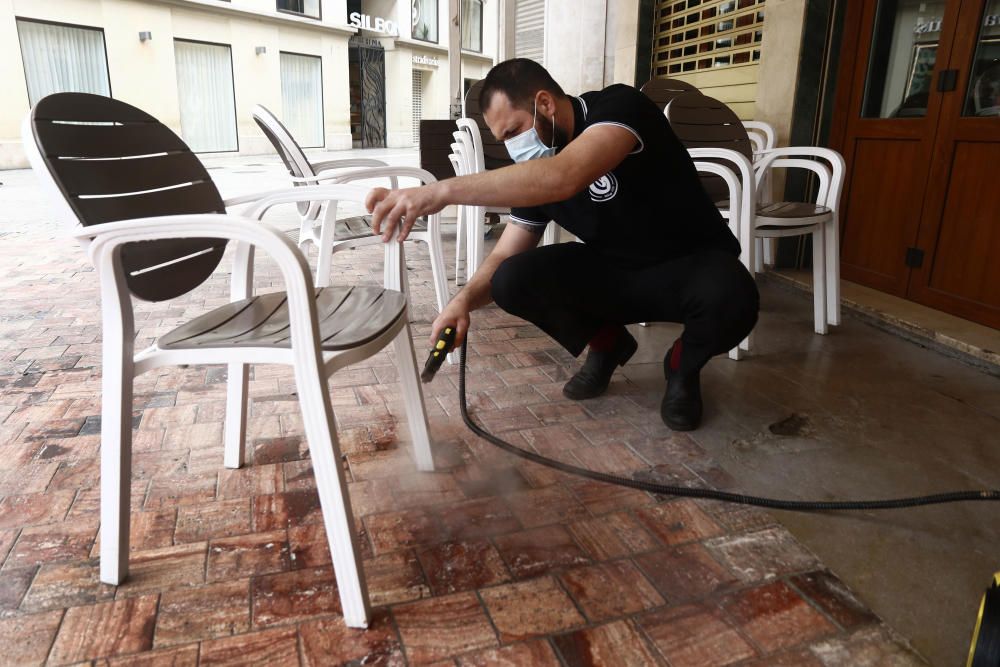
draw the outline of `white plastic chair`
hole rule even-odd
[[[417,467],[429,471],[434,467],[404,294],[378,287],[314,288],[306,258],[286,235],[260,220],[269,208],[281,203],[363,201],[368,191],[354,184],[292,188],[263,197],[243,217],[224,213],[224,204],[206,169],[179,137],[147,113],[120,101],[84,93],[59,93],[40,100],[23,123],[23,146],[40,181],[94,264],[101,291],[102,341],[101,492],[100,581],[120,585],[128,573],[133,393],[134,377],[165,365],[228,364],[224,465],[232,469],[244,465],[249,363],[290,364],[294,374],[345,621],[349,627],[367,627],[371,613],[326,377],[340,368],[373,355],[392,342],[394,347]],[[180,296],[201,285],[215,270],[229,241],[235,242],[230,302],[172,330],[142,352],[134,353],[135,331],[132,298],[159,302]],[[258,247],[276,261],[287,291],[253,295],[253,258]]]
[[[844,177],[844,161],[838,153],[829,149],[813,147],[793,147],[765,150],[755,166],[749,161],[752,156],[751,143],[742,123],[730,109],[717,100],[695,93],[687,93],[672,100],[665,110],[674,130],[693,157],[723,159],[737,166],[744,192],[741,218],[751,231],[751,239],[811,234],[813,240],[814,304],[814,331],[825,335],[828,325],[839,325],[840,316],[838,203]],[[805,168],[817,174],[819,185],[815,202],[758,202],[755,188],[772,168]],[[756,268],[755,243],[743,244],[741,259],[750,271]]]
[[[743,224],[744,208],[743,204],[746,194],[743,190],[740,177],[730,168],[723,164],[698,160],[694,160],[695,169],[700,173],[712,174],[722,179],[728,190],[728,196],[725,205],[720,208],[720,212],[727,221],[732,233],[740,242],[741,247],[749,247],[751,242],[749,225]],[[729,351],[729,357],[734,360],[742,359],[745,352],[750,351],[752,344],[753,332],[750,332],[746,338],[736,347]],[[738,164],[738,159],[734,158]]]
[[[319,182],[313,178],[336,170],[363,167],[380,167],[389,166],[384,161],[366,158],[350,158],[312,163],[292,135],[276,116],[264,106],[258,104],[252,108],[251,115],[262,132],[272,145],[293,179],[302,179],[295,185],[314,185]],[[308,242],[319,243],[319,225],[323,202],[302,202],[297,205],[301,220],[299,239],[300,247]]]
[[[463,257],[462,259],[463,237],[467,232],[466,224],[467,206],[463,205],[457,205],[456,224],[455,267],[455,281],[457,286],[464,283],[462,277]],[[466,175],[466,161],[460,144],[454,143],[450,145],[452,152],[448,155],[456,176]]]
[[[391,189],[399,187],[398,179],[404,177],[414,179],[423,184],[437,181],[428,171],[407,167],[392,167],[381,161],[369,159],[350,159],[330,161],[311,165],[296,141],[279,120],[263,106],[257,104],[252,111],[254,119],[270,141],[288,169],[294,186],[307,186],[327,182],[347,182],[370,178],[384,178]],[[339,251],[382,242],[372,229],[370,216],[357,216],[338,220],[336,208],[323,210],[322,202],[308,202],[298,207],[302,218],[298,239],[300,248],[311,242],[318,250],[317,270],[315,281],[317,286],[329,286],[333,254]],[[439,215],[427,217],[426,222],[414,227],[406,240],[428,244],[435,290],[439,313],[448,302],[447,281],[440,232]],[[386,253],[384,279],[385,288],[407,290],[405,267],[397,271],[398,262],[394,260],[395,249],[392,244],[384,244]],[[230,203],[245,203],[252,200],[252,196],[235,199]],[[368,166],[368,171],[356,169]]]
[[[465,278],[467,282],[474,274],[483,261],[485,251],[485,217],[488,211],[487,207],[478,205],[465,206],[465,213],[463,223],[465,227],[466,247]],[[453,147],[453,151],[462,163],[465,174],[475,174],[480,172],[473,142],[468,132],[463,130],[457,130],[453,134],[457,148]],[[509,208],[505,211],[509,215]],[[492,209],[495,213],[498,209]]]
[[[766,152],[775,148],[777,135],[774,127],[765,121],[743,121],[743,125],[754,147],[753,153],[754,163],[757,164]],[[765,265],[774,265],[774,240],[758,238],[755,242],[756,246],[756,255],[755,270],[759,272],[763,271]],[[771,203],[773,199],[770,170],[768,171],[758,184],[758,201],[763,204]]]

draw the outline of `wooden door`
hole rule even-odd
[[[933,71],[949,48],[961,0],[918,3],[905,0],[868,0],[848,3],[838,89],[837,115],[841,125],[833,127],[832,143],[843,152],[848,168],[841,214],[842,226],[841,266],[843,278],[901,296],[906,296],[910,271],[906,263],[907,249],[915,245],[921,216],[923,198],[941,109],[941,95],[932,84]],[[900,26],[937,19],[938,30],[928,39],[920,39],[925,33],[910,33]],[[913,64],[900,76],[901,61]]]
[[[848,279],[995,327],[1000,327],[1000,190],[990,168],[1000,164],[1000,0],[943,0],[937,3],[912,0],[871,0],[848,4],[842,53],[851,55],[842,58],[831,143],[842,151],[849,165],[842,210],[842,275]]]
[[[943,81],[942,106],[916,246],[924,259],[913,267],[908,295],[916,301],[1000,329],[1000,181],[996,178],[1000,164],[1000,0],[964,0],[956,22],[955,39]]]

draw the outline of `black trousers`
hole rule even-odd
[[[499,266],[492,279],[492,297],[501,308],[538,326],[575,356],[579,355],[598,331],[608,325],[663,321],[682,323],[684,327],[680,372],[687,373],[700,370],[711,357],[735,347],[751,330],[757,321],[759,297],[754,280],[736,256],[721,250],[708,250],[650,265],[633,266],[609,259],[584,243],[563,243],[533,249],[508,258]]]

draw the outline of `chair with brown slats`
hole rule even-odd
[[[224,465],[236,469],[244,464],[249,363],[288,363],[294,374],[346,625],[365,628],[370,618],[370,608],[326,377],[340,368],[372,355],[393,343],[418,469],[434,469],[425,413],[408,322],[406,301],[402,293],[374,287],[314,288],[305,257],[287,236],[260,219],[275,204],[326,201],[362,202],[367,189],[352,185],[313,186],[277,191],[257,202],[245,216],[226,215],[223,201],[201,162],[175,133],[146,113],[120,101],[85,93],[60,93],[43,98],[30,112],[23,125],[23,143],[34,170],[97,269],[100,284],[102,327],[101,525],[101,582],[119,585],[128,573],[133,383],[136,376],[166,365],[228,364]],[[217,269],[229,240],[235,242],[230,302],[179,326],[136,354],[132,300],[163,301],[179,297],[201,285]],[[269,254],[281,271],[287,291],[254,295],[252,285],[254,251],[259,247]]]
[[[653,78],[645,83],[639,90],[645,94],[657,104],[661,111],[665,110],[670,101],[679,95],[688,92],[698,92],[698,89],[693,85],[682,80],[667,78]]]
[[[252,109],[252,116],[287,168],[295,186],[307,186],[325,183],[343,183],[366,179],[362,168],[369,169],[368,178],[384,180],[390,188],[398,188],[400,179],[409,179],[421,185],[438,180],[429,172],[411,167],[396,167],[379,160],[363,158],[347,159],[311,163],[292,135],[274,114],[260,104]],[[318,256],[315,282],[316,286],[329,286],[333,255],[343,250],[381,243],[381,238],[373,232],[370,214],[338,219],[336,208],[323,208],[322,202],[299,203],[301,220],[298,241],[300,248],[311,242],[317,248]],[[417,221],[407,240],[428,244],[433,283],[439,313],[449,300],[440,229],[440,214],[433,214]],[[393,244],[385,244],[385,263],[384,284],[386,288],[407,291],[406,272],[396,270]],[[226,203],[245,203],[253,197],[241,197]]]
[[[648,81],[640,89],[656,103],[659,108],[665,112],[666,108],[675,97],[688,92],[700,92],[695,86],[683,80],[666,78],[655,78]],[[764,152],[775,147],[776,134],[774,128],[769,123],[760,121],[741,121],[753,146],[753,163],[763,156]],[[755,239],[755,269],[762,272],[764,261],[771,261],[772,252],[771,243],[765,244],[762,239]],[[762,203],[770,203],[770,177],[766,175],[758,185],[758,196]],[[725,201],[720,201],[720,208],[724,211],[728,209]]]
[[[752,145],[742,122],[724,103],[698,93],[686,93],[673,99],[667,107],[666,113],[674,131],[696,159],[722,160],[738,166],[744,192],[741,220],[750,222],[752,239],[811,235],[813,244],[814,306],[814,330],[825,335],[828,325],[838,325],[840,320],[839,275],[839,237],[837,209],[844,178],[844,161],[837,152],[821,147],[783,147],[764,151],[748,174],[747,168],[754,158]],[[758,201],[756,185],[775,168],[802,168],[814,173],[818,184],[815,202],[778,202],[762,203]],[[750,271],[755,267],[754,243],[745,243],[740,257]],[[706,188],[718,201],[721,190],[716,180],[706,180]]]

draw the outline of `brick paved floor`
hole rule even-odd
[[[458,415],[455,367],[447,368],[425,391],[438,469],[433,474],[414,471],[392,356],[385,352],[334,375],[330,384],[375,617],[367,632],[344,628],[291,373],[282,367],[256,366],[250,384],[249,465],[235,472],[221,467],[225,369],[220,366],[159,370],[138,378],[135,391],[131,576],[120,588],[98,583],[100,379],[100,330],[96,280],[83,252],[59,235],[24,172],[6,175],[22,186],[4,192],[0,247],[0,664],[407,664],[470,665],[908,665],[924,663],[766,512],[708,502],[664,498],[576,479],[509,457],[467,432]],[[607,396],[580,404],[563,400],[559,390],[576,362],[534,327],[492,308],[477,314],[469,364],[469,396],[477,418],[495,433],[547,455],[608,471],[691,484],[716,484],[721,471],[695,439],[663,428],[653,406],[659,398],[619,375]],[[220,270],[206,285],[174,303],[136,303],[138,345],[145,345],[177,324],[227,300],[226,271]],[[422,351],[434,312],[426,251],[409,250],[415,337]],[[372,248],[337,255],[335,284],[380,282],[381,254]],[[263,291],[279,286],[274,266],[260,258],[256,283]]]

